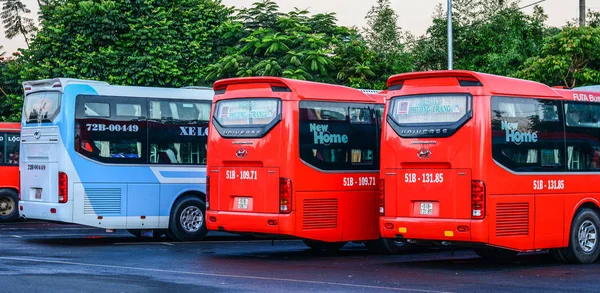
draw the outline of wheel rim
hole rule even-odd
[[[13,199],[9,197],[0,197],[0,216],[6,216],[11,215],[15,208],[15,203]]]
[[[180,223],[182,227],[185,231],[189,233],[193,233],[198,232],[202,226],[204,220],[202,211],[198,207],[194,206],[189,206],[184,209],[181,214],[180,219]]]
[[[578,241],[581,248],[584,252],[588,253],[595,249],[597,243],[596,238],[597,240],[597,228],[593,222],[589,220],[586,220],[580,225],[578,235]]]

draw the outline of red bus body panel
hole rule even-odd
[[[388,84],[391,88],[387,94],[384,118],[388,118],[390,99],[400,96],[431,94],[462,93],[472,95],[472,118],[449,137],[401,138],[388,123],[384,122],[381,151],[381,178],[385,180],[385,215],[380,217],[380,232],[383,238],[400,238],[427,241],[444,241],[477,245],[481,244],[522,251],[563,247],[568,246],[571,222],[578,208],[587,203],[592,203],[599,207],[600,190],[589,181],[598,176],[572,173],[513,173],[492,159],[491,96],[503,96],[554,100],[600,102],[595,93],[556,89],[534,82],[473,72],[456,70],[412,73],[402,74],[390,77]],[[485,185],[485,218],[473,220],[471,213],[471,180],[482,180]],[[564,180],[564,190],[533,190],[533,180],[560,180]],[[423,178],[423,173],[443,174],[444,182],[439,184],[411,183],[411,174],[416,174],[415,178]],[[433,202],[433,211],[431,215],[420,215],[418,204],[422,202]],[[430,149],[431,155],[426,160],[419,158],[418,154],[422,148]],[[459,80],[479,81],[481,86],[461,86]]]
[[[281,112],[282,120],[262,138],[223,138],[211,123],[209,132],[207,172],[210,187],[209,208],[206,215],[208,229],[240,233],[251,233],[289,236],[330,242],[337,241],[368,240],[379,238],[377,203],[377,185],[343,187],[344,178],[372,177],[377,183],[379,173],[371,171],[361,172],[322,172],[306,164],[299,157],[299,104],[301,100],[352,102],[383,104],[384,95],[367,95],[358,90],[340,86],[270,77],[251,78],[236,78],[217,81],[214,86],[216,94],[213,104],[213,118],[216,103],[222,100],[242,98],[276,98],[282,101]],[[292,183],[292,211],[287,214],[279,212],[279,198],[280,178],[290,179]],[[238,174],[243,171],[256,176],[257,180],[227,180],[228,174]],[[235,204],[236,197],[249,197],[248,208],[240,211]],[[243,147],[248,153],[241,159],[235,153]],[[272,91],[271,86],[284,87],[290,91]]]
[[[16,190],[18,193],[19,189],[19,168],[18,163],[15,165],[10,165],[0,164],[0,189],[6,188]],[[0,123],[0,132],[19,133],[21,128],[20,123]],[[1,159],[4,160],[4,157]]]

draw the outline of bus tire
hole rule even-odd
[[[169,227],[167,234],[171,239],[179,241],[193,241],[202,240],[208,233],[205,220],[206,205],[204,201],[197,197],[191,196],[187,196],[178,200],[175,204],[169,222]]]
[[[341,248],[345,246],[346,242],[329,242],[310,240],[303,240],[304,243],[310,248],[317,251],[337,251],[341,249]]]
[[[519,252],[511,250],[496,248],[478,248],[473,250],[478,256],[487,261],[503,261],[510,260],[516,257]]]
[[[578,211],[574,217],[572,222],[570,235],[569,236],[569,246],[562,251],[563,254],[566,260],[571,263],[576,263],[587,264],[595,262],[600,254],[600,249],[598,243],[598,234],[600,226],[600,219],[594,210],[587,208],[583,208]]]
[[[143,229],[127,229],[128,232],[134,236],[139,237],[143,237],[142,234]],[[153,234],[152,238],[159,238],[166,234],[166,230],[153,230]]]
[[[379,254],[392,254],[407,253],[411,248],[413,246],[405,241],[399,241],[395,239],[387,238],[381,238],[377,240],[373,240],[365,242],[365,245],[369,251],[369,252]]]
[[[0,189],[0,221],[14,221],[19,218],[18,205],[18,196],[17,192],[11,189]]]

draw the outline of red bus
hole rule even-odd
[[[15,220],[20,216],[17,208],[18,204],[19,186],[19,155],[20,133],[20,123],[0,123],[0,210],[0,221],[11,221]]]
[[[214,84],[215,94],[208,140],[207,187],[207,228],[211,230],[267,235],[271,237],[291,236],[302,239],[309,247],[319,250],[334,250],[343,247],[347,241],[367,242],[367,246],[374,250],[395,252],[404,249],[404,244],[391,240],[379,240],[378,209],[379,144],[384,95],[367,94],[359,90],[341,86],[271,77],[222,79]]]
[[[555,89],[539,83],[474,72],[460,70],[407,73],[388,78],[388,90],[380,156],[387,158],[381,163],[382,213],[380,220],[380,232],[383,237],[417,243],[432,243],[440,245],[468,245],[483,258],[495,259],[514,256],[518,253],[548,250],[558,259],[575,263],[589,263],[595,261],[600,253],[598,243],[600,186],[595,182],[600,182],[600,93]]]

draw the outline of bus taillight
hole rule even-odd
[[[472,219],[483,219],[485,216],[485,185],[482,181],[476,180],[472,180],[472,196],[471,200],[472,210]]]
[[[58,177],[58,202],[61,203],[66,203],[68,200],[68,178],[67,174],[63,172],[59,172]]]
[[[380,215],[384,215],[385,213],[385,179],[380,179],[379,186],[378,196],[379,200],[379,211]]]
[[[206,176],[206,191],[205,189],[206,197],[206,210],[209,210],[210,204],[210,176]]]
[[[284,178],[280,178],[279,202],[280,202],[279,212],[283,214],[287,214],[291,213],[292,207],[292,183],[290,179]]]

